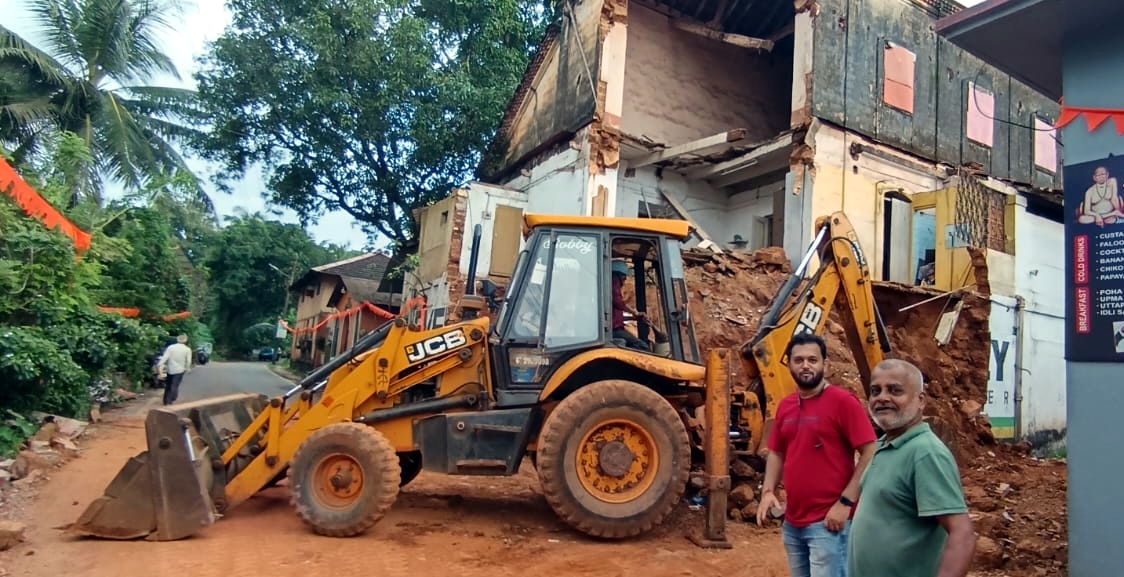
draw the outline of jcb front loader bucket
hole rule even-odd
[[[226,479],[236,473],[237,461],[224,467],[221,457],[224,450],[243,428],[247,427],[266,402],[264,395],[240,394],[150,410],[146,419],[147,450],[130,459],[106,488],[104,495],[94,501],[68,530],[73,534],[114,539],[134,539],[145,537],[149,540],[162,541],[182,539],[190,536],[216,521],[216,499],[222,505]]]

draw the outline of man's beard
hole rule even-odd
[[[807,381],[799,374],[793,374],[794,379],[798,387],[805,390],[813,390],[821,384],[825,373],[821,370],[812,375]]]

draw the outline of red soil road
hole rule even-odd
[[[391,513],[365,535],[350,539],[320,537],[305,529],[290,507],[285,486],[264,491],[191,539],[173,542],[127,542],[72,538],[56,528],[74,522],[87,504],[97,497],[127,459],[144,448],[143,421],[135,404],[126,412],[109,413],[81,439],[82,454],[38,483],[38,498],[24,509],[27,541],[0,555],[0,577],[149,577],[154,576],[227,577],[238,574],[283,577],[341,572],[396,577],[466,577],[525,574],[624,577],[784,577],[789,575],[777,524],[762,529],[753,524],[729,522],[726,530],[735,547],[729,551],[697,549],[685,536],[701,527],[702,514],[680,506],[668,523],[646,538],[620,542],[597,542],[568,529],[558,521],[543,499],[533,468],[526,462],[519,475],[510,478],[448,477],[424,473],[404,489]],[[1027,574],[1027,564],[1002,571],[971,573],[971,577],[1002,577]],[[1007,498],[1039,498],[1030,482]],[[1057,475],[1057,466],[1039,469],[1048,475]]]
[[[201,577],[242,575],[307,576],[309,572],[411,577],[456,575],[460,577],[531,574],[579,576],[654,577],[726,576],[782,577],[788,574],[778,526],[764,528],[730,523],[728,533],[736,548],[726,551],[702,550],[684,537],[701,526],[702,513],[681,507],[669,523],[649,537],[627,542],[597,542],[570,530],[557,520],[543,499],[532,467],[527,462],[519,475],[510,478],[421,476],[405,488],[391,512],[366,535],[350,539],[320,537],[305,529],[288,503],[288,489],[280,487],[264,491],[191,539],[173,542],[122,542],[70,537],[56,528],[74,522],[87,504],[97,497],[127,459],[144,448],[142,417],[109,415],[82,440],[83,454],[54,472],[39,487],[39,498],[26,509],[27,542],[0,554],[0,565],[11,577],[149,577],[156,575]]]

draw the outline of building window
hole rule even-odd
[[[1056,131],[1050,123],[1036,116],[1034,127],[1034,148],[1035,162],[1036,166],[1052,173],[1057,173],[1057,150]]]
[[[993,93],[972,83],[969,83],[966,124],[966,132],[969,139],[984,146],[992,147],[994,135],[995,101]]]
[[[909,114],[914,112],[914,88],[916,55],[902,46],[887,42],[884,52],[883,100],[888,105]]]

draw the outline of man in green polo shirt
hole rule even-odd
[[[848,558],[848,577],[965,577],[975,550],[975,535],[966,504],[956,463],[949,450],[922,419],[925,397],[922,374],[916,366],[903,360],[893,359],[880,363],[872,373],[869,397],[869,410],[874,420],[885,433],[861,482],[861,495],[851,527]]]

